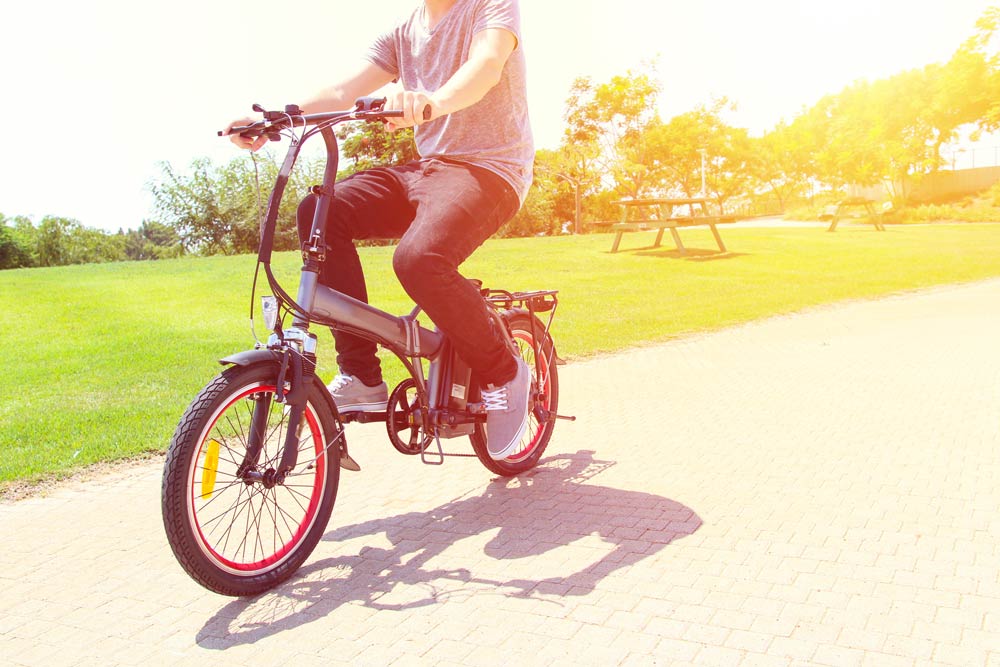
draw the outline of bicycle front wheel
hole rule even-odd
[[[285,441],[289,412],[288,406],[275,400],[275,384],[279,369],[273,362],[227,369],[201,391],[181,419],[170,446],[165,464],[162,492],[162,514],[167,537],[176,558],[191,577],[210,590],[226,595],[243,596],[262,593],[292,576],[316,546],[330,518],[339,482],[339,439],[343,431],[335,411],[322,394],[322,383],[316,382],[310,387],[301,429],[297,465],[282,483],[275,483],[274,470],[278,467]],[[251,430],[261,434],[263,445],[257,459],[249,462],[246,457]]]

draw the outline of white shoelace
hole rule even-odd
[[[507,394],[508,394],[506,385],[491,391],[485,390],[481,392],[485,410],[490,411],[500,411],[508,409]]]
[[[346,375],[338,374],[328,386],[328,390],[332,393],[341,390],[356,380],[354,377]]]

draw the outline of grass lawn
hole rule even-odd
[[[3,387],[0,391],[0,491],[13,480],[32,481],[65,474],[80,466],[164,450],[181,413],[200,388],[220,370],[215,359],[252,346],[248,316],[254,258],[243,256],[0,271],[0,344],[5,351]],[[830,235],[820,228],[722,228],[729,255],[701,254],[696,250],[716,247],[707,229],[681,230],[691,255],[683,260],[670,248],[628,250],[610,255],[611,235],[490,241],[462,270],[467,275],[510,290],[546,288],[560,289],[560,304],[554,331],[560,355],[570,360],[659,341],[842,300],[875,297],[939,284],[967,282],[1000,275],[1000,224],[900,226],[876,233],[871,226],[846,224]],[[390,273],[392,247],[362,249],[372,304],[402,314],[412,307]],[[320,374],[327,382],[334,372],[332,341],[321,333]],[[277,255],[278,272],[293,285],[298,268],[297,253]],[[622,246],[632,248],[653,242],[653,232],[626,234]],[[402,378],[399,365],[388,363],[389,382]]]

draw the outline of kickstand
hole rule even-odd
[[[428,441],[428,445],[421,450],[421,462],[427,465],[443,465],[445,457],[439,436],[435,435],[432,440],[436,445],[437,452],[427,453],[431,443]]]

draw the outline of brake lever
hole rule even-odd
[[[261,113],[264,117],[264,121],[271,123],[288,118],[302,115],[302,109],[296,104],[290,104],[285,106],[283,111],[268,111],[258,103],[252,104],[252,110],[257,113]],[[222,131],[217,131],[218,136],[228,136],[234,134],[238,134],[247,138],[253,138],[242,134],[255,127],[255,123],[250,126],[243,126],[231,128],[230,132]],[[277,132],[261,132],[260,136],[267,136],[270,141],[281,141],[281,135]]]

